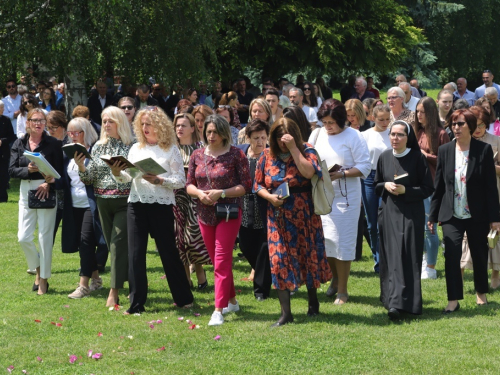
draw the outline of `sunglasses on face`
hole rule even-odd
[[[131,110],[135,107],[131,105],[126,105],[119,107],[123,110]]]
[[[312,89],[309,87],[304,87],[304,91],[309,91]]]
[[[8,85],[6,86],[7,88],[8,89],[17,87],[14,85]]]
[[[33,105],[33,103],[29,101],[23,101],[23,105],[28,105],[29,104]]]
[[[456,126],[458,125],[460,127],[464,126],[466,123],[465,121],[461,121],[459,122],[452,122],[452,126]]]

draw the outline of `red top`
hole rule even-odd
[[[228,152],[215,158],[211,156],[205,155],[205,148],[198,149],[193,152],[190,158],[187,179],[187,185],[192,184],[201,190],[228,189],[238,185],[242,185],[247,193],[251,193],[252,183],[249,170],[249,163],[243,151],[236,147],[232,146]],[[197,203],[198,219],[203,223],[207,225],[215,226],[220,219],[216,219],[215,206],[204,205],[199,200]],[[242,196],[238,198],[231,198],[219,199],[216,203],[238,203],[243,210],[243,203]],[[209,175],[209,180],[207,177],[207,171]]]
[[[372,87],[373,88],[369,89],[366,90],[372,92],[375,96],[376,99],[380,99],[380,95],[379,90],[376,89]]]
[[[437,162],[437,154],[432,154],[428,144],[427,137],[423,129],[420,129],[417,135],[417,138],[420,149],[421,149],[426,157],[429,169],[430,169],[433,181],[434,181],[436,172]],[[450,142],[450,139],[445,129],[439,128],[437,139],[436,139],[438,147],[446,143]]]

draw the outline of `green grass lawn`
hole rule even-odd
[[[283,373],[304,374],[446,374],[451,373],[498,374],[500,367],[499,311],[500,291],[489,294],[489,306],[476,306],[471,272],[467,272],[465,278],[465,300],[461,302],[462,309],[452,316],[443,316],[440,311],[447,305],[442,253],[438,261],[438,280],[423,280],[424,311],[422,316],[409,318],[397,323],[390,322],[379,300],[379,280],[372,270],[372,263],[366,245],[362,261],[353,263],[349,286],[350,300],[345,306],[336,306],[325,294],[328,285],[323,285],[319,293],[321,315],[313,318],[307,317],[307,294],[305,286],[291,298],[295,323],[276,329],[268,327],[278,319],[280,307],[275,292],[265,302],[258,302],[252,297],[252,284],[240,280],[250,274],[249,264],[235,258],[234,271],[237,296],[242,310],[228,316],[221,327],[207,327],[213,308],[213,267],[206,267],[210,288],[205,292],[195,292],[195,306],[188,311],[174,307],[154,244],[150,241],[148,255],[148,275],[150,291],[145,313],[140,316],[125,316],[121,313],[127,308],[126,289],[119,294],[123,305],[119,311],[110,311],[105,306],[109,283],[109,272],[103,275],[105,288],[82,300],[70,300],[66,296],[78,286],[79,254],[62,254],[60,248],[60,230],[54,247],[53,272],[48,295],[38,296],[30,290],[35,277],[26,274],[27,264],[17,241],[18,183],[13,180],[9,203],[0,205],[0,249],[3,261],[0,281],[0,373],[7,373],[8,366],[14,366],[13,374],[61,374],[279,374]],[[103,356],[98,360],[87,358],[88,349]],[[69,363],[70,355],[77,355],[76,363]],[[190,330],[189,320],[200,328]]]

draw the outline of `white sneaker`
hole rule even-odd
[[[79,285],[76,290],[72,293],[68,295],[69,298],[74,299],[80,299],[86,297],[90,295],[90,289],[80,285]]]
[[[232,304],[229,302],[228,301],[228,306],[224,308],[223,307],[222,314],[226,314],[232,312],[236,312],[240,310],[239,304],[237,301],[236,304]]]
[[[90,288],[89,286],[89,288],[91,292],[94,291],[101,289],[102,289],[103,285],[102,278],[100,277],[96,278],[91,278]]]
[[[437,271],[434,269],[427,267],[423,271],[421,275],[421,279],[437,279]]]
[[[218,311],[214,311],[208,324],[208,326],[215,326],[222,325],[224,321],[223,315],[219,312]]]
[[[422,273],[427,267],[426,254],[424,253],[423,259],[422,262]]]

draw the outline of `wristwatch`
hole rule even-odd
[[[227,196],[226,195],[224,188],[223,191],[221,195],[222,200],[223,199]]]

